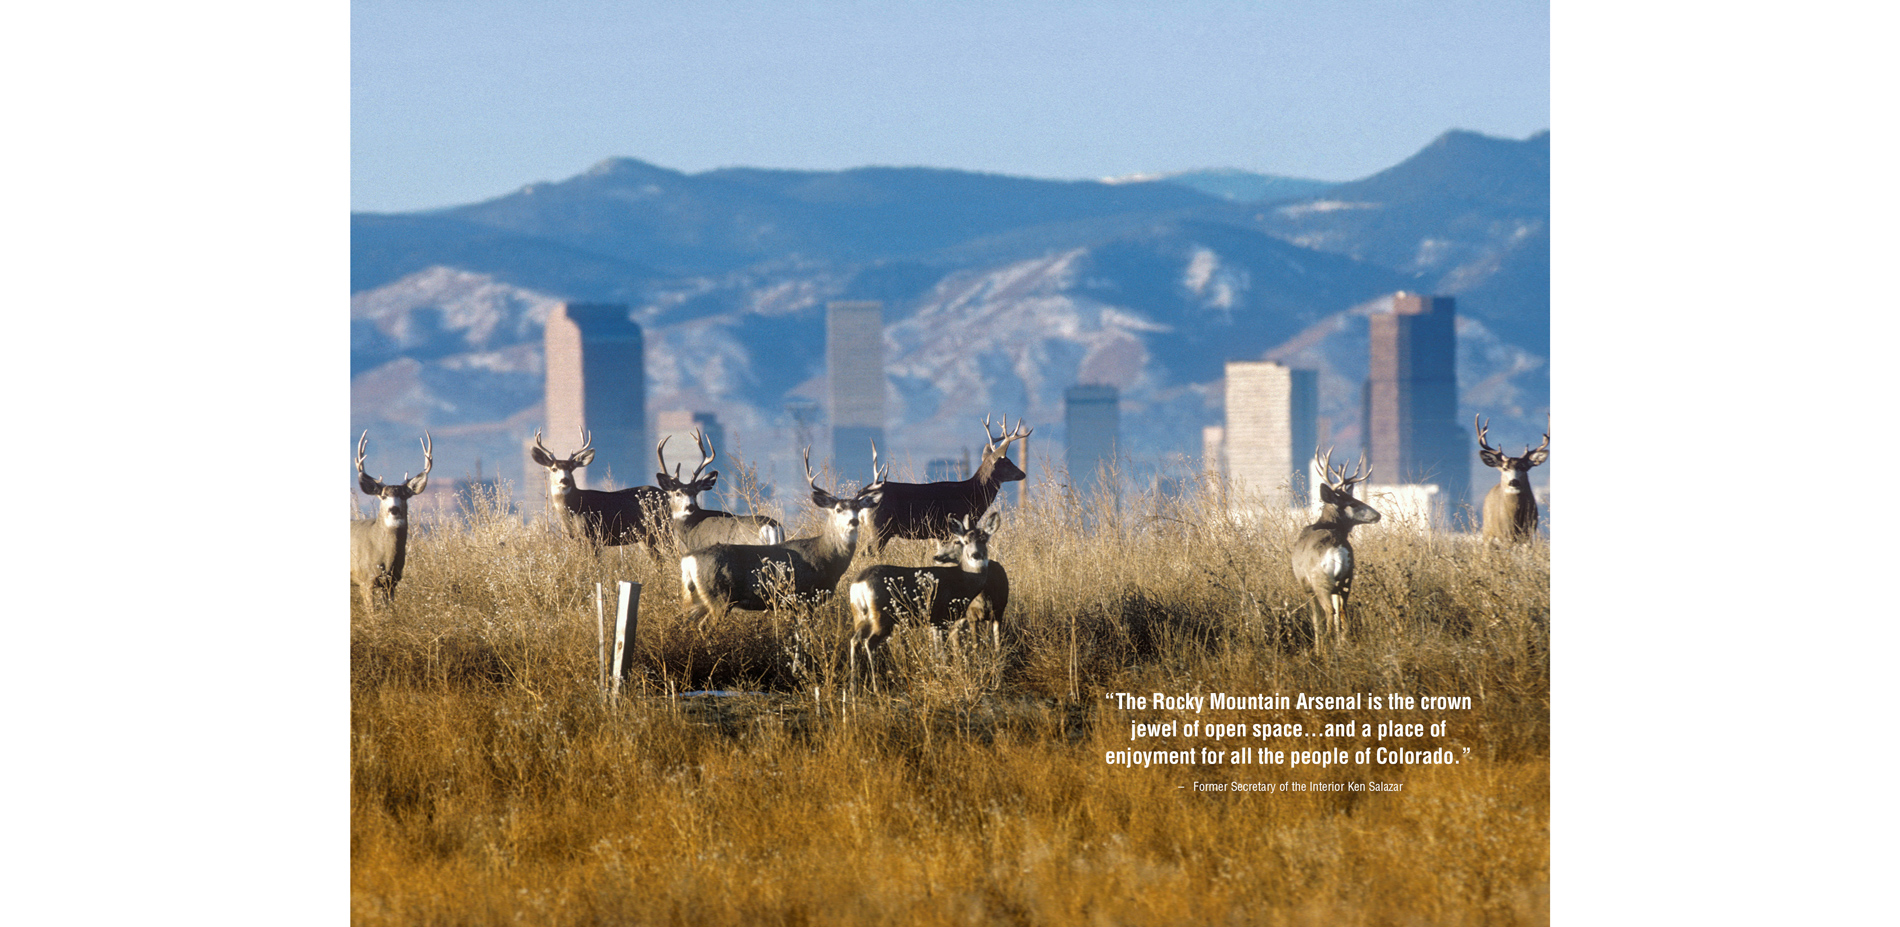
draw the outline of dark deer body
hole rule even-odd
[[[822,531],[815,537],[790,540],[778,545],[715,544],[687,554],[680,560],[684,616],[704,627],[707,620],[736,608],[766,610],[774,606],[769,597],[774,590],[769,571],[785,578],[777,590],[803,596],[832,594],[855,554],[857,534],[881,495],[881,480],[865,487],[851,499],[841,499],[816,486],[810,472],[808,450],[806,465],[813,503],[828,514]]]
[[[387,485],[364,472],[364,464],[367,448],[366,430],[360,440],[355,461],[361,490],[378,500],[378,515],[372,520],[352,520],[351,525],[351,582],[360,587],[366,607],[391,604],[405,567],[408,529],[408,499],[424,491],[432,464],[432,444],[426,432],[423,441],[425,458],[423,472],[405,482]]]
[[[1296,576],[1309,593],[1309,609],[1316,647],[1328,631],[1335,640],[1343,640],[1346,632],[1346,615],[1355,566],[1349,535],[1354,526],[1379,522],[1381,514],[1352,496],[1352,486],[1369,478],[1371,469],[1362,462],[1350,478],[1343,470],[1332,470],[1329,452],[1323,461],[1316,454],[1324,478],[1318,487],[1322,505],[1318,521],[1302,530],[1293,543],[1290,564]]]
[[[1543,443],[1535,450],[1526,445],[1525,455],[1516,457],[1508,456],[1500,449],[1487,445],[1488,423],[1480,424],[1478,417],[1473,417],[1480,447],[1480,457],[1485,466],[1500,471],[1501,482],[1487,492],[1482,511],[1482,536],[1485,541],[1508,544],[1533,539],[1536,535],[1539,522],[1539,511],[1528,476],[1529,471],[1548,459],[1549,432],[1543,435]]]
[[[1026,473],[1007,457],[1008,445],[1028,437],[1032,432],[1019,421],[1017,431],[1009,432],[1006,418],[1001,436],[990,436],[991,422],[985,417],[986,447],[976,472],[966,480],[925,483],[886,483],[882,502],[872,515],[870,547],[873,552],[881,552],[887,542],[895,538],[926,539],[946,537],[951,520],[959,518],[974,521],[988,510],[1003,483],[1026,479]]]
[[[962,628],[988,622],[993,647],[1000,652],[1000,636],[1009,598],[1009,581],[1007,571],[1003,563],[991,558],[985,573],[985,581],[980,594],[970,601],[964,617],[953,624],[950,630],[953,646]],[[951,542],[939,541],[939,547],[932,562],[952,565],[960,562],[960,546]]]
[[[864,651],[867,666],[875,673],[875,653],[893,631],[900,616],[907,613],[926,620],[935,629],[953,629],[957,624],[969,622],[971,609],[986,589],[989,566],[987,543],[1001,516],[993,512],[979,526],[961,515],[950,520],[948,542],[938,556],[941,560],[947,551],[955,558],[956,566],[905,567],[881,564],[864,568],[852,581],[849,594],[854,617],[853,637],[850,643],[850,673],[855,678],[858,651]]]
[[[573,474],[574,469],[588,465],[594,457],[590,438],[583,432],[583,447],[564,459],[557,458],[543,446],[538,430],[530,457],[548,471],[550,515],[559,522],[570,537],[587,540],[598,546],[617,546],[636,543],[652,548],[671,533],[664,523],[668,502],[665,492],[654,487],[640,486],[614,491],[579,489]]]
[[[782,526],[774,519],[757,515],[742,516],[722,511],[703,509],[698,502],[698,494],[713,489],[719,475],[716,469],[701,477],[716,454],[709,439],[696,429],[693,436],[699,444],[702,460],[691,476],[684,480],[678,478],[678,464],[671,475],[666,472],[663,449],[667,439],[663,439],[656,448],[661,470],[656,474],[658,487],[667,494],[675,535],[685,550],[692,552],[719,543],[777,545],[784,541]]]

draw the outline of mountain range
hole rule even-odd
[[[1461,413],[1489,416],[1494,441],[1533,439],[1547,427],[1549,331],[1549,133],[1515,141],[1452,130],[1398,165],[1357,181],[1332,183],[1219,170],[1094,181],[1056,181],[921,168],[797,171],[732,168],[689,174],[617,157],[567,180],[533,184],[484,202],[424,212],[352,215],[351,429],[373,431],[371,472],[414,470],[412,435],[432,431],[440,473],[521,476],[521,444],[543,425],[541,337],[548,312],[562,300],[624,303],[646,332],[649,408],[715,412],[733,453],[758,466],[765,481],[802,480],[796,447],[812,438],[811,409],[824,395],[824,306],[834,299],[884,302],[889,457],[921,479],[924,461],[980,448],[983,414],[1026,418],[1036,429],[1036,461],[1060,466],[1064,390],[1082,382],[1120,388],[1122,452],[1134,474],[1197,468],[1203,426],[1221,421],[1223,362],[1267,358],[1319,369],[1326,439],[1348,450],[1358,444],[1359,384],[1366,374],[1366,315],[1383,310],[1396,290],[1457,297]],[[621,485],[649,481],[649,460],[625,462]]]

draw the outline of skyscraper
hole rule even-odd
[[[839,479],[865,483],[871,479],[871,443],[882,445],[885,416],[885,377],[883,363],[882,302],[873,301],[834,301],[827,306],[827,357],[832,435],[832,466]]]
[[[1069,388],[1065,394],[1066,463],[1071,484],[1079,488],[1090,486],[1103,469],[1113,469],[1116,460],[1119,428],[1119,393],[1114,386],[1080,385]]]
[[[565,303],[551,313],[545,329],[546,386],[546,429],[543,442],[558,455],[577,449],[582,431],[590,432],[596,453],[593,463],[575,474],[581,488],[599,487],[610,472],[618,488],[647,484],[652,446],[647,436],[643,336],[625,304]],[[542,469],[534,465],[528,473],[537,479]]]
[[[1370,316],[1370,360],[1363,409],[1367,456],[1379,484],[1436,484],[1447,511],[1456,511],[1470,501],[1470,460],[1475,454],[1471,436],[1459,423],[1456,372],[1455,301],[1449,297],[1400,292],[1392,297],[1392,311]]]
[[[1304,506],[1309,502],[1309,468],[1317,439],[1318,382],[1316,371],[1296,369],[1271,361],[1228,361],[1225,370],[1225,421],[1222,453],[1233,492],[1263,496],[1273,505]]]

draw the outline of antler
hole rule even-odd
[[[993,454],[999,457],[1007,453],[1007,448],[1010,443],[1024,439],[1032,434],[1033,429],[1027,429],[1023,420],[1019,418],[1016,430],[1011,433],[1006,414],[1002,433],[994,436],[990,434],[992,427],[991,417],[986,413],[984,420],[986,439],[986,454]]]
[[[569,455],[570,458],[574,457],[591,448],[591,434],[583,426],[580,430],[583,441],[583,446]]]
[[[1317,450],[1313,460],[1320,466],[1323,480],[1335,490],[1344,491],[1354,484],[1362,483],[1369,479],[1371,471],[1362,452],[1358,464],[1349,476],[1344,467],[1334,468],[1331,464],[1332,447],[1328,447],[1324,453],[1324,459]]]
[[[883,485],[888,475],[888,464],[880,470],[876,447],[874,440],[871,444],[873,463],[872,482],[865,487],[866,490]]]
[[[714,458],[716,453],[708,437],[704,435],[701,429],[695,427],[694,436],[700,446],[700,451],[702,455],[702,461],[695,470],[688,482],[696,482]]]
[[[1488,420],[1480,425],[1480,415],[1474,413],[1474,426],[1477,431],[1477,435],[1481,450],[1500,453],[1497,449],[1490,446],[1485,442],[1488,434]]]
[[[664,446],[670,439],[671,435],[667,434],[656,446],[656,455],[658,459],[659,467],[659,476],[665,479],[668,466],[665,461],[663,452]],[[667,487],[661,485],[663,489]],[[677,473],[677,467],[674,472]]]
[[[1362,450],[1358,463],[1350,477],[1346,477],[1343,468],[1341,474],[1343,481],[1337,483],[1336,488],[1342,490],[1348,490],[1352,485],[1366,482],[1369,478],[1372,471]]]
[[[1525,454],[1522,456],[1528,457],[1535,453],[1547,450],[1549,445],[1550,437],[1548,431],[1543,434],[1543,443],[1537,448],[1532,450],[1527,443]]]
[[[375,493],[384,485],[378,478],[368,475],[365,471],[365,461],[367,449],[368,433],[366,429],[360,439],[355,460],[355,465],[359,475],[359,481],[374,484],[378,489],[373,491],[365,487],[365,491]]]
[[[553,453],[542,444],[541,433],[538,428],[534,436],[534,445],[538,448],[550,458],[554,457]]]
[[[425,464],[423,469],[416,479],[421,479],[426,478],[432,467],[432,440],[427,431],[425,429],[425,436],[421,443],[423,447],[425,456]],[[365,439],[368,433],[365,432]]]
[[[1336,481],[1337,477],[1331,466],[1331,455],[1333,448],[1329,446],[1324,453],[1323,461],[1320,453],[1317,448],[1313,459],[1315,464],[1319,465],[1321,479],[1326,483],[1331,484]]]
[[[804,466],[810,488],[816,491],[824,491],[815,484],[815,476],[811,470],[809,458],[809,445],[804,450]]]

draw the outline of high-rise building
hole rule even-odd
[[[1455,299],[1400,291],[1392,299],[1392,312],[1371,315],[1369,373],[1363,398],[1365,450],[1376,481],[1382,484],[1436,484],[1445,510],[1453,513],[1470,502],[1470,460],[1476,455],[1470,433],[1459,424],[1456,372]]]
[[[1225,422],[1221,437],[1221,452],[1232,492],[1263,497],[1272,505],[1304,507],[1310,499],[1309,471],[1317,439],[1318,379],[1316,371],[1292,368],[1273,361],[1229,361],[1225,368]]]
[[[841,481],[868,482],[871,478],[871,447],[874,442],[882,446],[885,417],[885,377],[883,359],[882,302],[872,301],[833,301],[827,306],[827,366],[830,394],[830,413],[832,436],[832,469]]]
[[[545,329],[546,388],[546,430],[542,438],[551,451],[562,456],[578,448],[583,430],[591,435],[595,458],[589,466],[575,473],[581,488],[600,487],[610,473],[617,488],[648,484],[652,446],[647,435],[643,336],[625,304],[566,303],[552,310]],[[539,478],[541,467],[530,465],[529,476]]]
[[[1104,469],[1113,472],[1116,463],[1119,427],[1119,392],[1114,386],[1080,385],[1069,388],[1065,394],[1066,463],[1071,484],[1078,487],[1090,486]]]

